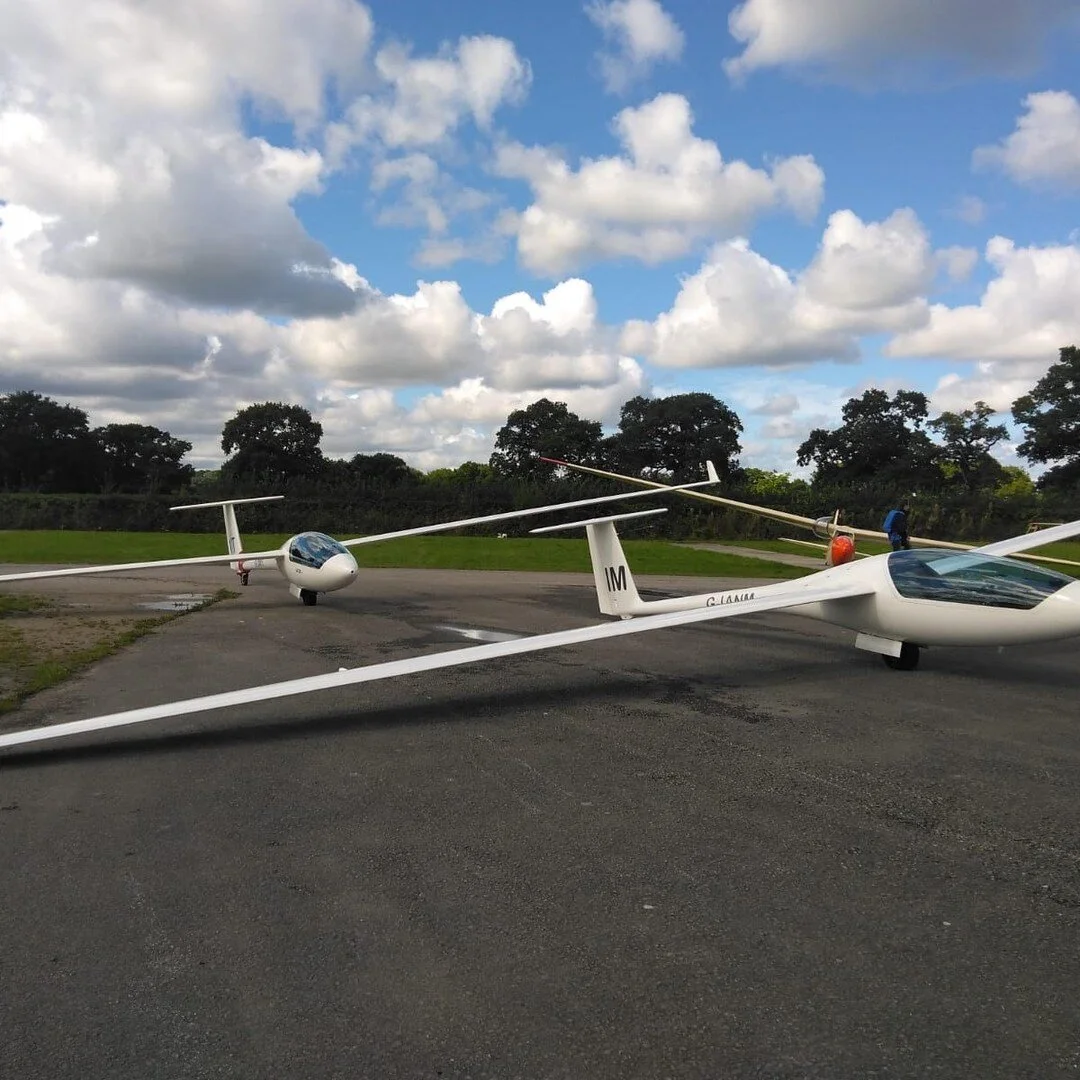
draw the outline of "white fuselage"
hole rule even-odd
[[[319,533],[301,533],[289,538],[282,546],[278,554],[271,558],[239,559],[231,565],[240,575],[261,569],[277,569],[293,588],[311,593],[325,593],[340,590],[353,583],[358,573],[358,566],[352,553],[331,538]]]
[[[868,585],[872,590],[867,595],[787,607],[784,612],[816,619],[879,638],[928,646],[1014,645],[1056,640],[1080,635],[1080,581],[1068,583],[1027,609],[995,606],[991,603],[967,603],[902,596],[889,571],[887,554],[824,570],[795,581],[643,603],[634,614],[648,614],[724,605],[778,593],[789,595],[802,587],[840,581]],[[1014,561],[993,559],[1017,567]]]

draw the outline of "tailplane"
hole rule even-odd
[[[216,507],[222,507],[224,523],[228,554],[241,556],[243,552],[242,538],[240,534],[234,509],[236,505],[270,501],[284,499],[283,495],[257,497],[172,506],[170,510],[187,510]],[[239,561],[231,566],[241,577],[242,584],[247,584],[247,575],[252,567],[246,567]]]
[[[629,618],[648,609],[641,599],[614,525],[616,521],[649,516],[667,512],[661,508],[646,511],[596,518],[529,530],[533,533],[545,533],[575,528],[585,527],[600,610],[602,614]]]

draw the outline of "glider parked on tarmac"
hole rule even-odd
[[[1003,557],[1041,543],[1063,540],[1080,533],[1080,520],[1048,529],[1033,540],[1030,533],[965,553],[901,550],[817,571],[802,578],[773,585],[650,602],[641,602],[613,526],[622,515],[573,523],[588,530],[601,611],[621,616],[618,621],[391,661],[0,735],[2,748],[385,679],[722,618],[772,611],[803,615],[857,631],[856,646],[882,654],[891,668],[913,669],[923,645],[1002,645],[1049,641],[1080,635],[1080,581]]]
[[[323,533],[308,531],[292,536],[276,549],[258,552],[244,552],[234,509],[237,505],[282,499],[280,495],[175,506],[172,511],[219,507],[223,509],[226,540],[229,554],[225,555],[78,567],[0,575],[0,583],[58,577],[155,569],[175,566],[228,565],[236,572],[242,585],[247,586],[252,570],[275,569],[287,580],[291,594],[308,606],[315,606],[319,594],[337,591],[350,585],[357,578],[358,564],[349,549],[362,545],[498,522],[625,499],[658,494],[652,490],[599,497],[423,526],[339,541]],[[717,481],[708,480],[683,486],[689,488],[708,486]]]
[[[827,542],[824,546],[801,540],[790,540],[786,542],[816,547],[825,546],[825,566],[841,565],[865,555],[856,551],[856,540],[860,538],[887,542],[890,538],[886,532],[839,524],[840,510],[831,517],[824,516],[817,519],[747,503],[704,492],[686,491],[685,496],[740,510],[762,517],[811,530],[818,538]],[[547,463],[593,475],[625,482],[660,492],[669,486],[661,482],[625,475],[551,458],[541,457]],[[909,536],[911,547],[939,548],[961,551],[979,550],[978,545]],[[1078,567],[1080,562],[1018,552],[1018,557],[1028,560]],[[709,460],[706,464],[708,478],[715,483],[721,482],[713,463]],[[1036,534],[1041,538],[1029,547],[1037,547],[1051,542],[1044,532]]]

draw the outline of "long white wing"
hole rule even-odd
[[[1001,556],[1011,555],[1048,544],[1072,538],[1080,533],[1080,519],[1070,522],[1003,540],[973,549],[980,553]],[[1068,562],[1065,560],[1047,560],[1048,561]]]
[[[764,518],[797,525],[813,530],[817,524],[816,519],[746,503],[713,494],[694,491],[684,491],[685,496],[739,510]],[[662,483],[550,458],[542,457],[541,460],[563,467],[648,488],[656,492],[675,489]],[[976,550],[976,545],[910,536],[909,543],[915,547],[941,548],[966,551]],[[838,525],[836,531],[864,539],[888,541],[888,534],[882,531],[863,529],[847,525]],[[1025,559],[1071,566],[1080,566],[1076,561],[1036,555],[1020,555]],[[1039,533],[1039,542],[1012,549],[1016,553],[1054,541],[1045,537],[1054,531],[1050,529]],[[990,548],[977,548],[987,552]],[[1010,553],[1002,551],[993,553],[1006,554]]]
[[[631,492],[472,518],[373,535],[343,541],[344,546],[351,547],[410,536],[447,531],[468,526],[514,519],[596,504],[655,495],[653,491]],[[55,570],[26,572],[0,575],[0,583],[45,578],[130,571],[178,566],[229,564],[241,559],[249,561],[282,557],[281,549],[259,552],[243,552],[237,555],[226,555],[67,568]],[[712,485],[715,481],[708,480],[674,487],[661,485],[665,491],[679,491]],[[274,496],[240,501],[267,501]],[[215,507],[219,503],[197,504]]]
[[[487,524],[609,502],[652,496],[661,493],[653,491],[629,492],[574,501],[428,525],[341,541],[345,547],[352,547],[406,537],[452,530],[482,524]],[[716,483],[713,479],[677,486],[657,485],[664,491],[682,492]]]
[[[257,552],[243,552],[237,555],[224,555],[103,565],[66,568],[56,570],[25,572],[0,575],[0,583],[45,578],[119,572],[179,566],[212,565],[226,565],[241,560],[269,559],[282,557],[280,548],[269,551]]]
[[[812,577],[795,582],[784,592],[710,608],[653,615],[631,620],[600,624],[513,640],[391,661],[353,669],[259,686],[44,727],[0,735],[0,748],[36,742],[183,715],[380,680],[527,653],[734,616],[797,607],[801,605],[860,596],[874,591],[869,585],[849,583],[812,585]]]

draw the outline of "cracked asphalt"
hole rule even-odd
[[[294,1077],[597,1080],[640,1078],[1051,1078],[1080,1076],[1080,681],[1076,642],[1004,650],[931,650],[916,673],[894,672],[851,646],[851,634],[780,614],[682,628],[79,737],[0,753],[0,1074],[2,1078]],[[598,621],[590,578],[580,575],[365,570],[353,588],[305,609],[267,574],[234,599],[176,621],[0,721],[7,728],[55,722],[472,643],[452,628],[525,635]],[[213,591],[229,575],[207,569],[95,580],[94,595],[114,608],[144,600],[148,590]],[[656,594],[706,590],[733,582],[647,578]]]

